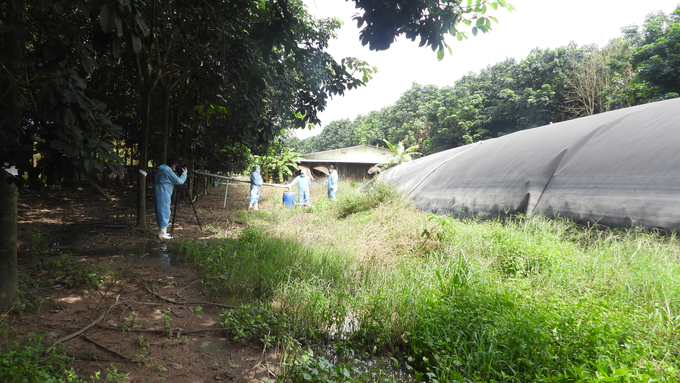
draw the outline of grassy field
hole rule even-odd
[[[313,207],[288,209],[281,206],[281,190],[263,192],[263,199],[277,207],[261,211],[236,210],[231,217],[250,226],[240,234],[218,225],[208,226],[222,241],[180,243],[173,250],[182,258],[200,265],[209,279],[211,291],[239,297],[252,303],[223,314],[224,324],[235,338],[257,340],[282,350],[282,380],[315,382],[358,381],[507,382],[678,382],[680,378],[680,247],[675,235],[633,229],[615,230],[597,226],[583,227],[566,220],[516,217],[500,220],[456,220],[419,211],[389,186],[379,184],[360,192],[355,184],[341,183],[337,202],[327,202],[322,185],[312,185]]]

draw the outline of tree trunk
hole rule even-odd
[[[0,170],[2,174],[0,177],[0,308],[3,309],[10,307],[13,303],[19,290],[18,279],[17,240],[17,220],[18,198],[18,190],[14,184],[8,182],[11,176],[3,170]]]
[[[142,101],[143,105],[142,114],[142,124],[140,132],[139,153],[139,177],[137,203],[137,227],[143,229],[147,228],[146,219],[146,177],[148,158],[147,160],[148,146],[148,136],[150,119],[151,89],[144,87],[142,95]]]
[[[161,141],[161,154],[159,160],[160,164],[167,164],[168,156],[168,142],[169,138],[170,114],[170,89],[166,86],[164,86],[163,101],[163,123]]]
[[[8,183],[11,176],[3,169],[5,161],[10,165],[16,165],[17,158],[11,153],[20,148],[20,133],[22,128],[21,109],[18,105],[23,96],[18,85],[12,78],[21,78],[23,51],[15,28],[1,28],[0,33],[0,61],[3,65],[3,75],[0,75],[0,117],[0,127],[9,139],[3,143],[2,161],[0,163],[0,309],[11,307],[19,292],[18,277],[17,244],[17,225],[18,193],[17,187],[12,183]]]

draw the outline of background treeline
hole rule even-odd
[[[648,14],[642,26],[632,25],[622,28],[622,37],[611,40],[605,47],[568,45],[555,49],[535,49],[525,58],[519,61],[511,58],[488,67],[477,73],[470,73],[455,82],[454,86],[413,85],[395,104],[351,119],[330,122],[319,135],[302,140],[291,138],[288,143],[298,152],[306,153],[362,144],[385,146],[384,140],[394,143],[403,141],[406,147],[419,145],[421,153],[428,154],[525,129],[645,103],[676,97],[680,92],[680,7],[668,15],[662,12]]]

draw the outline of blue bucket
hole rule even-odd
[[[284,207],[291,208],[295,206],[295,193],[293,192],[288,191],[283,193],[283,201]]]

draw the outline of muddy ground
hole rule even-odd
[[[201,275],[187,265],[176,264],[166,250],[172,241],[193,239],[208,240],[212,233],[199,231],[193,210],[188,203],[181,202],[174,231],[175,239],[168,241],[158,241],[154,212],[153,191],[149,189],[147,205],[147,230],[136,229],[136,189],[132,186],[113,186],[104,190],[114,199],[110,202],[90,186],[50,190],[43,194],[32,190],[23,190],[20,195],[19,216],[19,236],[23,249],[19,256],[20,274],[35,281],[49,278],[47,287],[34,288],[26,292],[29,297],[38,298],[41,303],[37,309],[11,310],[0,318],[16,330],[15,335],[49,334],[62,341],[68,354],[75,358],[74,369],[81,378],[87,378],[102,370],[102,377],[114,365],[119,373],[129,373],[130,382],[253,382],[276,381],[277,363],[277,350],[233,341],[221,330],[219,312],[228,308],[201,294]],[[54,277],[46,265],[59,260],[59,252],[71,252],[77,265],[86,264],[100,267],[109,274],[100,289],[73,287],[68,277]],[[194,203],[203,226],[209,224],[242,229],[245,224],[230,221],[228,211],[223,208],[224,189],[215,189],[206,198],[202,195]],[[247,186],[229,188],[228,210],[246,208]]]

